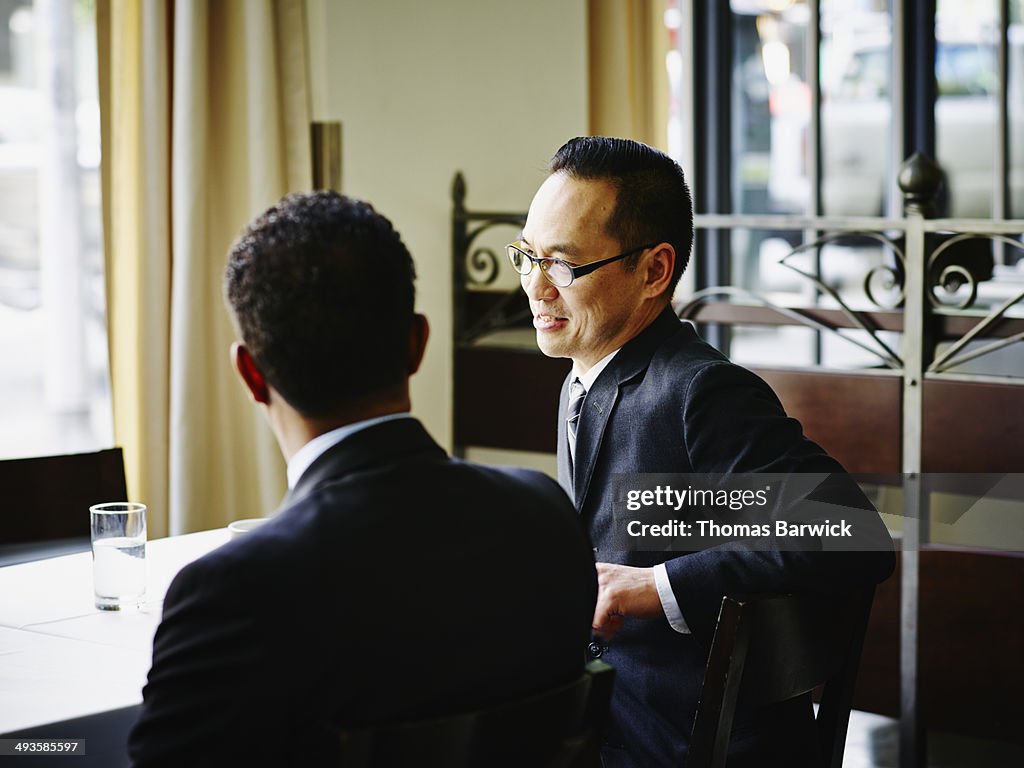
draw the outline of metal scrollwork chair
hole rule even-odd
[[[688,768],[718,768],[725,765],[734,715],[738,704],[753,707],[786,701],[824,686],[815,725],[821,767],[841,768],[857,670],[874,591],[873,587],[858,592],[835,595],[774,596],[748,599],[724,597],[709,657],[689,749]]]
[[[381,725],[370,729],[339,732],[342,768],[396,768],[400,766],[443,766],[447,768],[494,768],[526,766],[533,768],[597,768],[600,764],[597,741],[609,704],[614,673],[610,665],[594,660],[577,680],[542,693],[476,711],[428,720]]]

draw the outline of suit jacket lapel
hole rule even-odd
[[[588,393],[584,402],[577,433],[573,495],[578,511],[583,511],[594,469],[602,446],[605,429],[611,413],[619,399],[621,387],[646,369],[655,350],[666,337],[680,330],[680,321],[669,306],[644,330],[625,345],[600,374]],[[564,431],[564,414],[566,407],[568,379],[563,387],[559,430]],[[561,478],[561,464],[558,472]]]
[[[573,477],[574,483],[574,497],[578,511],[582,512],[584,503],[593,473],[595,461],[600,449],[607,421],[619,394],[619,379],[611,370],[621,353],[604,369],[586,395],[578,424]]]

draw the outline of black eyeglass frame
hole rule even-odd
[[[535,263],[547,280],[557,287],[564,288],[572,284],[575,280],[588,274],[603,266],[623,259],[660,244],[656,242],[636,247],[612,257],[577,266],[572,266],[562,259],[549,257],[538,257],[529,253],[514,243],[506,245],[506,252],[515,271],[521,276],[527,276],[532,270]],[[558,264],[566,268],[570,275],[569,281],[562,286],[551,279],[546,265]],[[526,272],[520,272],[515,266],[515,253],[521,254],[529,261],[530,267]]]

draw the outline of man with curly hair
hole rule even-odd
[[[255,220],[231,247],[224,288],[239,336],[231,358],[251,398],[266,415],[287,461],[289,494],[272,520],[184,568],[168,589],[140,718],[130,737],[130,754],[136,766],[333,765],[338,761],[338,730],[448,715],[545,690],[580,676],[597,591],[592,549],[570,503],[554,481],[534,471],[483,467],[449,458],[410,414],[409,378],[420,365],[428,335],[427,319],[414,311],[414,270],[411,256],[390,222],[366,203],[326,191],[288,196]]]

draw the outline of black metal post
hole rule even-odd
[[[905,22],[903,29],[904,117],[903,156],[908,157],[917,152],[932,158],[936,158],[935,125],[935,106],[937,91],[935,74],[936,46],[935,28],[936,0],[902,0],[905,10],[904,14]]]
[[[713,0],[703,0],[695,3],[693,9],[695,116],[696,169],[695,208],[698,213],[729,213],[732,209],[731,181],[732,153],[731,131],[732,55],[732,19],[729,4]],[[695,288],[699,290],[710,286],[730,284],[730,235],[726,228],[697,231],[694,247]],[[716,324],[711,324],[700,328],[707,341],[728,355],[729,328]]]
[[[452,184],[451,193],[453,209],[452,226],[452,281],[453,303],[452,334],[452,373],[453,403],[460,403],[458,363],[460,357],[459,346],[466,319],[466,281],[464,255],[467,249],[467,224],[465,203],[466,191],[466,183],[463,175],[460,171],[455,174]],[[459,458],[464,458],[465,448],[458,440],[458,425],[455,419],[455,407],[452,411],[452,455]]]

